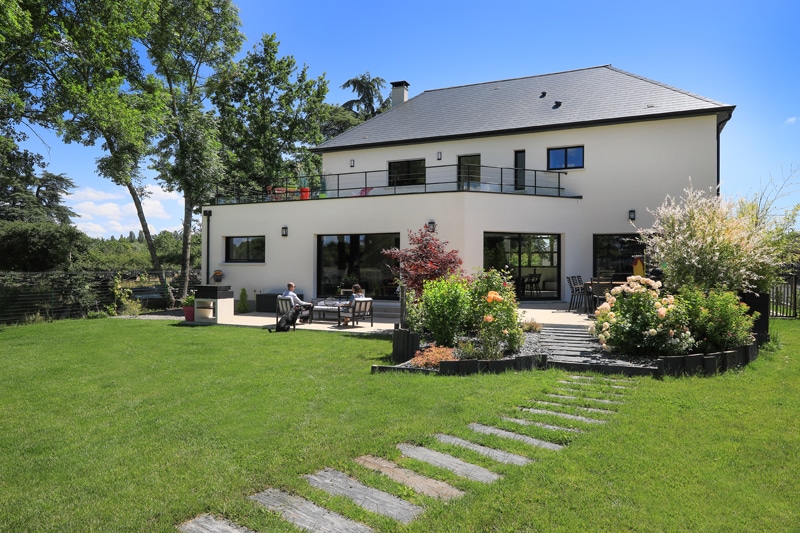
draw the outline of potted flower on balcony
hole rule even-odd
[[[184,313],[184,317],[187,322],[194,322],[194,317],[195,311],[194,307],[195,301],[195,296],[193,293],[189,293],[182,301],[182,306]]]

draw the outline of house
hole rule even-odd
[[[310,186],[298,193],[290,184],[265,189],[250,203],[226,196],[203,208],[203,264],[205,280],[214,269],[224,271],[224,284],[257,293],[279,292],[291,278],[308,298],[328,296],[357,279],[371,297],[396,299],[393,277],[380,250],[408,245],[408,232],[428,226],[460,253],[468,273],[482,267],[507,267],[513,273],[521,300],[568,299],[567,275],[630,274],[640,247],[631,240],[637,227],[648,227],[653,223],[649,211],[661,205],[667,195],[679,196],[690,183],[699,189],[718,186],[720,136],[735,107],[607,66],[425,91],[409,100],[407,82],[392,83],[392,109],[314,148],[322,156],[324,175],[304,178]]]

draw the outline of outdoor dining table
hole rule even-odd
[[[627,283],[627,281],[604,281],[590,280],[592,281],[584,282],[583,286],[584,296],[584,307],[586,312],[590,311],[589,310],[589,296],[593,299],[594,291],[594,287],[598,287],[619,286],[623,285]]]

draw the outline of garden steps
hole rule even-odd
[[[436,451],[423,447],[407,444],[398,444],[397,447],[404,456],[424,462],[443,469],[448,470],[461,477],[471,480],[488,484],[501,479],[500,475],[482,467],[466,462],[451,455]]]
[[[408,502],[398,497],[363,484],[342,472],[330,468],[326,468],[315,473],[304,476],[312,486],[323,490],[333,495],[349,498],[355,503],[368,511],[388,517],[407,525],[423,512],[423,508]]]
[[[538,400],[531,402],[535,405],[550,407],[567,407],[573,409],[590,413],[605,414],[615,414],[616,412],[612,410],[589,407],[584,407],[568,403],[562,403],[546,401],[541,401]]]
[[[391,479],[401,484],[408,486],[418,493],[434,498],[445,500],[449,500],[459,498],[463,496],[464,492],[444,482],[423,476],[413,471],[401,467],[390,461],[377,457],[367,455],[356,458],[355,462],[365,467],[382,473]]]
[[[325,533],[368,533],[374,530],[365,525],[346,518],[305,499],[276,489],[269,489],[249,497],[271,511],[280,513],[283,519],[302,529],[310,531]]]
[[[426,511],[424,507],[364,484],[343,472],[330,468],[325,468],[315,473],[303,476],[310,485],[333,495],[346,497],[367,511],[391,518],[402,524],[409,524]],[[301,529],[317,532],[365,533],[372,531],[370,527],[329,510],[307,499],[272,487],[249,497],[270,511],[279,513],[283,519]],[[354,462],[366,468],[379,472],[422,495],[443,500],[452,500],[461,497],[466,493],[444,482],[426,477],[386,459],[367,455],[355,458]],[[502,479],[501,475],[483,467],[470,463],[452,455],[412,444],[402,443],[396,445],[403,456],[449,471],[462,478],[483,483],[492,483]],[[533,461],[524,456],[485,446],[454,436],[440,433],[433,435],[439,442],[468,450],[490,458],[499,463],[514,466],[525,466]],[[224,519],[203,514],[177,527],[185,533],[251,533],[249,529]],[[615,396],[618,400],[621,393],[609,389],[621,381],[587,376],[570,376],[571,383],[596,387],[572,392],[574,396],[544,395],[557,400],[604,400],[576,394],[589,391],[596,396]],[[563,449],[562,445],[484,424],[473,423],[466,426],[476,433],[492,435],[522,442],[530,446],[555,451]],[[521,411],[531,415],[553,416],[597,425],[606,421],[551,410],[519,407]],[[585,433],[586,429],[563,427],[534,420],[500,416],[499,419],[524,426],[533,426],[553,431]],[[575,409],[581,409],[573,404],[531,399],[533,403]],[[610,415],[617,412],[584,407],[589,411],[601,411]],[[636,382],[628,381],[633,387]]]
[[[473,443],[469,441],[452,436],[443,434],[436,434],[435,436],[440,442],[457,446],[470,450],[490,458],[501,463],[519,466],[524,466],[531,463],[531,459],[515,454]]]
[[[549,393],[544,395],[553,399],[567,400],[583,400],[605,404],[610,405],[616,404],[619,405],[625,402],[601,398],[596,398],[584,396],[580,396],[566,395]]]

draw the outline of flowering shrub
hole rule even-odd
[[[470,285],[469,293],[471,316],[470,323],[479,340],[478,354],[484,359],[494,359],[502,357],[505,351],[515,352],[521,347],[524,340],[524,334],[518,320],[516,295],[513,283],[509,281],[507,274],[491,269],[476,276]]]
[[[390,268],[399,278],[402,283],[419,295],[424,292],[424,281],[429,280],[435,280],[453,274],[462,274],[461,266],[462,262],[457,250],[446,251],[447,241],[440,241],[436,236],[436,231],[423,228],[416,233],[408,232],[410,247],[402,249],[396,248],[382,250],[383,254],[397,262],[398,266]]]
[[[695,289],[690,290],[686,289],[681,292],[680,296],[685,305],[693,334],[696,340],[695,350],[706,354],[713,352],[726,350],[754,342],[752,331],[753,324],[758,314],[747,315],[748,307],[740,301],[735,293],[711,290],[707,292]]]
[[[614,287],[606,296],[606,301],[595,310],[597,321],[590,328],[590,333],[596,336],[605,350],[623,354],[654,357],[685,354],[694,344],[694,340],[689,329],[687,313],[681,302],[673,296],[660,294],[661,283],[641,276],[630,276],[624,285]]]
[[[424,290],[421,297],[412,300],[407,309],[407,317],[410,328],[433,340],[438,345],[452,347],[459,338],[470,337],[475,339],[469,349],[459,350],[461,357],[487,358],[500,358],[505,351],[517,352],[524,341],[524,334],[518,320],[516,299],[513,285],[503,273],[491,270],[469,278],[453,275],[424,283]]]

